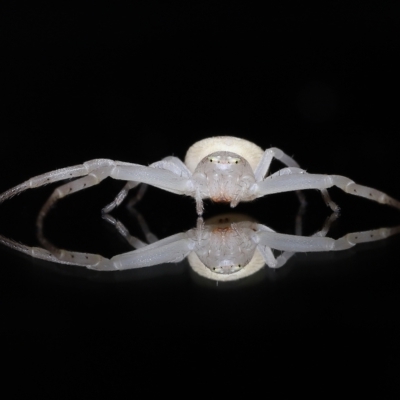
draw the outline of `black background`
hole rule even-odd
[[[196,141],[212,135],[231,135],[246,138],[265,148],[275,145],[294,157],[308,172],[341,174],[400,199],[398,180],[398,70],[399,34],[397,13],[391,2],[324,3],[318,6],[284,3],[257,8],[243,2],[170,2],[149,1],[103,5],[98,3],[73,8],[67,1],[46,5],[2,5],[1,19],[1,171],[0,192],[37,174],[101,157],[147,165],[170,154],[183,158],[188,147]],[[192,373],[193,384],[221,381],[226,389],[245,373],[262,374],[265,394],[276,386],[283,391],[295,375],[308,385],[309,380],[327,380],[330,388],[343,382],[376,383],[384,390],[396,387],[400,367],[398,309],[400,305],[398,251],[399,237],[341,253],[297,255],[279,271],[264,270],[254,278],[236,285],[217,285],[196,278],[186,262],[121,273],[101,273],[37,261],[0,247],[0,290],[2,359],[11,372],[25,378],[34,372],[40,390],[58,391],[60,381],[66,393],[77,390],[95,394],[108,385],[137,385],[139,370],[156,381],[168,370],[176,375],[172,382],[180,385],[190,362],[195,362],[201,371]],[[123,183],[110,180],[62,201],[46,219],[46,233],[56,245],[73,250],[93,252],[109,257],[130,249],[100,217],[100,210],[118,191]],[[196,218],[194,200],[150,189],[138,208],[159,238],[194,227]],[[330,234],[334,238],[350,232],[400,224],[398,211],[332,190],[332,195],[343,211]],[[54,187],[45,187],[19,196],[0,206],[1,234],[29,245],[36,245],[34,217]],[[298,200],[291,192],[240,205],[237,210],[248,214],[279,232],[293,233]],[[307,193],[308,206],[304,221],[304,234],[310,235],[320,228],[329,212],[316,192]],[[114,212],[134,233],[141,234],[124,206]],[[206,203],[206,218],[227,209]]]

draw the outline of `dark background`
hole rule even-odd
[[[231,135],[246,138],[265,148],[275,145],[294,157],[308,172],[341,174],[400,199],[398,180],[398,65],[399,41],[398,14],[391,2],[324,3],[318,6],[282,3],[259,9],[243,2],[176,3],[149,1],[106,6],[96,3],[75,8],[63,1],[46,6],[3,5],[0,16],[1,86],[1,192],[37,174],[99,157],[148,164],[170,154],[183,158],[188,147],[196,141],[212,135]],[[202,369],[199,375],[193,369],[193,384],[218,380],[228,387],[237,375],[262,373],[265,392],[277,386],[283,391],[293,376],[326,381],[331,386],[342,382],[375,383],[385,390],[396,388],[400,362],[398,311],[400,305],[399,237],[360,247],[343,253],[297,255],[279,271],[262,270],[257,276],[232,286],[197,280],[186,262],[118,273],[101,273],[37,261],[0,247],[1,354],[4,364],[24,378],[37,373],[40,390],[77,389],[94,394],[109,385],[136,385],[138,370],[150,375],[155,381],[167,371],[177,374],[173,381],[178,385],[192,360]],[[65,199],[47,216],[45,233],[56,244],[67,249],[99,253],[108,257],[130,249],[101,218],[100,211],[124,184],[108,180],[101,185]],[[196,216],[193,200],[150,189],[138,208],[159,238],[194,227]],[[398,211],[332,190],[332,195],[343,210],[330,235],[336,238],[346,233],[400,224]],[[36,245],[34,217],[54,187],[47,187],[23,194],[0,206],[1,234],[29,245]],[[237,208],[280,232],[292,233],[298,204],[295,196],[289,192],[241,205]],[[320,229],[329,212],[316,192],[307,192],[308,207],[304,219],[304,234],[309,235]],[[134,234],[141,233],[123,205],[113,215],[121,219]],[[207,203],[205,217],[227,210]]]

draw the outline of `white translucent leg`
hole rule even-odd
[[[43,248],[33,247],[27,246],[4,237],[0,235],[0,243],[1,243],[11,248],[34,258],[40,259],[51,262],[62,264],[81,266],[91,269],[105,271],[111,271],[116,269],[112,261],[97,254],[73,252],[59,249],[57,251],[53,252]]]
[[[86,162],[84,164],[52,171],[32,178],[25,182],[12,188],[0,195],[0,203],[11,197],[28,189],[34,188],[65,179],[77,177],[83,177],[68,183],[56,189],[46,204],[43,211],[57,200],[69,194],[97,184],[109,176],[115,179],[125,180],[134,182],[145,183],[178,194],[191,194],[190,186],[191,182],[190,178],[177,175],[172,172],[167,170],[103,159],[99,159]]]
[[[288,168],[284,168],[269,176],[267,179],[273,179],[277,177],[285,175],[298,174],[307,174],[307,172],[306,171],[299,168],[294,167],[290,167]],[[319,189],[324,200],[326,204],[326,205],[330,207],[332,211],[337,212],[340,210],[340,209],[336,203],[332,201],[328,192],[326,189]],[[305,206],[306,202],[303,193],[298,190],[296,190],[296,192],[302,205]]]
[[[276,259],[270,247],[264,246],[262,240],[257,247],[265,259],[267,265],[272,268],[279,268],[286,264],[286,262],[297,252],[293,251],[284,251]],[[312,237],[325,237],[329,230],[332,224],[338,217],[338,213],[333,213],[330,217],[326,219],[322,229],[311,236]],[[297,235],[293,238],[300,236]]]
[[[55,182],[66,179],[74,178],[82,176],[89,175],[92,171],[110,167],[114,165],[114,161],[103,159],[95,159],[97,160],[88,161],[83,164],[56,170],[34,177],[8,190],[0,195],[0,203],[26,190],[38,187]]]
[[[111,172],[110,177],[117,179],[135,182],[145,183],[176,194],[192,194],[191,178],[180,176],[168,170],[157,168],[143,166],[135,164],[125,164],[119,163]]]
[[[149,245],[127,253],[115,256],[111,260],[117,269],[121,270],[146,267],[166,263],[174,263],[182,261],[195,247],[195,242],[191,239],[189,239],[186,233],[179,233],[158,241]]]
[[[174,235],[159,241],[150,231],[142,216],[138,212],[136,216],[145,234],[147,240],[154,242],[149,245],[141,240],[130,235],[126,227],[121,223],[109,215],[105,215],[102,217],[115,226],[119,232],[131,245],[137,249],[131,252],[118,255],[110,259],[105,258],[98,254],[82,253],[70,251],[58,248],[51,243],[43,234],[43,222],[48,210],[47,210],[39,215],[37,221],[37,236],[39,241],[44,248],[30,247],[22,245],[11,240],[0,236],[0,242],[14,249],[30,255],[34,257],[58,263],[71,265],[82,266],[91,269],[102,271],[109,271],[140,268],[170,262],[178,262],[187,256],[194,247],[194,241],[188,238],[187,233],[182,233]]]
[[[103,218],[108,222],[115,226],[115,227],[119,233],[130,245],[136,249],[144,247],[148,245],[148,243],[153,243],[159,240],[150,230],[146,222],[140,213],[133,209],[131,211],[135,217],[138,221],[141,228],[146,238],[147,242],[144,242],[136,237],[131,235],[126,227],[118,220],[108,214],[103,215]]]
[[[180,233],[159,241],[137,250],[127,253],[115,256],[109,259],[97,254],[75,252],[54,248],[50,251],[42,248],[25,246],[10,239],[0,236],[0,243],[20,252],[36,258],[56,263],[87,267],[85,268],[101,271],[110,271],[132,269],[147,267],[160,264],[178,262],[184,259],[192,250],[194,246],[194,242],[187,238],[186,234]]]
[[[380,240],[384,239],[395,234],[400,233],[400,226],[392,228],[382,228],[374,230],[350,233],[336,240],[331,238],[318,236],[316,235],[310,237],[298,236],[276,233],[265,231],[259,234],[259,246],[267,247],[286,252],[290,252],[294,253],[299,252],[312,252],[335,251],[345,250],[354,246],[355,244]]]
[[[105,214],[104,213],[103,218],[104,219],[115,227],[118,232],[132,247],[136,249],[144,247],[148,245],[149,244],[143,241],[138,238],[131,235],[130,234],[128,230],[121,222],[110,215],[109,214]]]
[[[103,214],[107,214],[117,207],[121,204],[128,194],[129,190],[130,190],[136,187],[141,183],[139,182],[127,182],[123,188],[117,195],[114,200],[103,208],[102,211]],[[146,188],[146,185],[142,185],[142,187]]]
[[[79,191],[98,184],[103,180],[110,175],[110,173],[114,167],[112,166],[110,167],[104,167],[97,170],[92,171],[89,175],[83,177],[67,183],[61,186],[54,190],[52,194],[44,204],[40,210],[38,220],[43,219],[55,202],[64,197],[75,192]]]
[[[267,174],[271,163],[274,157],[275,158],[280,161],[284,164],[290,168],[283,169],[285,170],[294,171],[292,173],[305,173],[305,171],[300,169],[299,164],[291,157],[286,154],[278,148],[270,148],[265,151],[263,156],[260,162],[255,171],[255,176],[256,182],[261,182]],[[327,190],[321,189],[321,193],[325,202],[333,211],[338,212],[339,208],[331,199],[329,194]],[[301,204],[305,205],[306,203],[304,195],[299,191],[297,191],[297,195]],[[276,173],[279,174],[280,170]]]
[[[272,148],[265,150],[264,154],[257,167],[256,166],[255,175],[256,182],[262,181],[267,174],[269,170],[270,165],[273,159],[274,158],[278,159],[284,164],[289,167],[300,168],[299,164],[291,157],[287,155],[281,150],[277,148]]]
[[[115,226],[119,232],[131,245],[137,249],[131,252],[118,255],[110,259],[108,259],[96,254],[82,253],[64,250],[58,248],[45,238],[43,234],[43,222],[46,212],[37,219],[38,240],[45,249],[37,248],[31,248],[27,246],[21,245],[8,239],[0,237],[0,241],[12,248],[35,257],[58,263],[81,266],[101,271],[107,271],[140,268],[170,262],[177,262],[186,257],[194,246],[194,242],[186,237],[186,233],[181,233],[150,244],[149,245],[141,240],[130,235],[128,231],[124,225],[109,215],[105,215],[102,217]],[[139,214],[135,216],[144,221],[139,220],[147,239],[151,241],[158,240],[155,236],[151,234],[144,220]]]
[[[146,184],[141,184],[139,189],[135,195],[135,196],[131,198],[127,204],[127,206],[129,209],[133,209],[136,204],[141,201],[141,200],[144,196],[145,192],[147,191],[148,185]]]
[[[161,160],[153,163],[153,164],[149,165],[154,168],[159,168],[168,170],[174,173],[179,176],[188,178],[191,177],[191,173],[184,163],[178,158],[172,156],[168,156]]]
[[[172,172],[178,176],[183,177],[190,178],[191,174],[189,170],[181,160],[176,157],[169,156],[160,161],[154,163],[150,165],[150,167],[164,169]],[[113,209],[117,207],[121,204],[128,194],[129,190],[134,188],[140,184],[140,182],[127,182],[123,189],[119,192],[114,200],[102,209],[102,213],[106,214],[110,213]],[[144,185],[142,185],[135,197],[129,202],[129,207],[133,207],[137,202],[141,200],[145,192],[147,187]]]
[[[270,194],[291,191],[309,189],[317,189],[321,190],[334,186],[338,187],[347,193],[372,200],[382,204],[387,204],[400,209],[400,202],[396,200],[384,193],[375,189],[360,185],[345,177],[336,175],[323,175],[302,173],[304,174],[290,174],[278,176],[274,175],[266,178],[263,182],[256,183],[254,189],[258,198]]]

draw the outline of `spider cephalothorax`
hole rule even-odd
[[[255,196],[250,190],[255,181],[254,173],[246,159],[235,153],[221,151],[210,154],[202,159],[196,168],[193,175],[194,185],[198,193],[201,198],[210,198],[215,202],[228,202],[234,207],[241,201],[253,200]]]

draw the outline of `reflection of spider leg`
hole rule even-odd
[[[180,261],[187,256],[194,247],[194,242],[187,237],[186,233],[180,233],[166,238],[151,244],[148,244],[130,235],[124,225],[109,215],[103,215],[108,222],[112,223],[131,245],[135,247],[137,250],[115,256],[110,259],[105,258],[97,254],[83,253],[75,252],[57,248],[44,237],[43,232],[43,218],[38,218],[37,223],[39,241],[46,249],[25,246],[8,239],[0,236],[0,242],[12,248],[34,257],[58,263],[81,266],[101,271],[107,271],[140,268],[164,263]],[[142,228],[144,229],[146,237],[152,239],[154,235],[149,232],[146,224]]]
[[[119,255],[114,256],[111,261],[116,269],[120,270],[145,267],[163,263],[178,262],[184,259],[193,249],[195,244],[193,240],[189,239],[186,233],[179,233],[158,241],[148,244],[139,240],[138,238],[131,236],[124,225],[107,214],[104,218],[109,222],[115,225],[118,230],[125,238],[136,250]]]
[[[311,236],[318,237],[325,237],[327,234],[332,224],[338,217],[338,213],[332,213],[325,221],[322,229]],[[286,262],[296,253],[294,252],[284,251],[283,253],[278,256],[276,260],[276,264],[275,268],[279,268],[286,264]]]
[[[139,189],[135,195],[135,196],[130,199],[127,205],[128,208],[131,209],[142,199],[144,195],[147,190],[148,186],[147,184],[141,184]],[[102,212],[104,213],[103,209]]]
[[[267,265],[272,268],[279,268],[283,266],[296,252],[287,250],[275,258],[275,257],[271,248],[275,248],[274,246],[270,246],[269,241],[259,241],[258,248],[263,256]],[[330,217],[327,218],[322,229],[310,237],[325,237],[329,230],[331,225],[338,217],[338,213],[332,213]],[[285,235],[295,238],[300,236],[289,235]],[[264,244],[268,242],[267,246]]]
[[[104,271],[115,270],[115,268],[112,261],[97,254],[73,252],[61,249],[57,249],[55,246],[50,244],[52,251],[42,248],[27,246],[4,237],[0,235],[0,243],[1,243],[11,248],[34,258],[61,264],[83,266],[87,268]]]
[[[148,243],[144,242],[137,238],[131,235],[126,227],[118,220],[108,214],[104,214],[103,217],[105,220],[115,226],[115,227],[120,234],[130,245],[136,249],[138,248],[145,247],[149,243],[153,243],[159,240],[150,230],[144,218],[136,209],[133,208],[129,210],[137,220],[145,236]]]
[[[144,242],[138,238],[134,236],[130,235],[129,231],[128,230],[121,222],[110,215],[108,214],[104,214],[103,219],[115,226],[115,227],[118,232],[132,247],[136,249],[144,247],[148,245],[148,243]]]
[[[149,245],[127,253],[115,256],[111,260],[115,268],[119,270],[146,267],[159,264],[178,262],[183,260],[195,247],[195,243],[193,240],[189,239],[186,233],[179,233],[158,241]]]
[[[161,160],[151,164],[150,167],[162,169],[170,171],[177,175],[177,176],[189,178],[192,175],[188,169],[182,161],[176,157],[169,156]],[[123,189],[118,193],[114,200],[102,209],[102,213],[106,214],[112,211],[115,207],[119,206],[128,194],[129,190],[134,188],[140,184],[140,182],[127,182]],[[147,188],[147,185],[142,185],[135,197],[129,202],[129,207],[133,207],[137,202],[141,200]]]
[[[256,183],[256,189],[257,197],[265,196],[269,194],[308,189],[326,189],[335,186],[350,194],[370,199],[382,204],[387,204],[400,209],[400,202],[394,199],[382,192],[375,189],[357,184],[348,178],[342,176],[334,175],[309,174],[305,173],[296,173],[277,176],[275,174],[265,179],[264,181]]]
[[[258,248],[262,253],[268,265],[273,268],[278,268],[284,265],[289,258],[296,252],[312,252],[335,251],[339,251],[348,249],[354,246],[358,243],[363,243],[381,240],[393,235],[400,233],[400,226],[389,228],[383,228],[367,231],[350,233],[338,239],[334,239],[325,237],[329,229],[330,224],[336,219],[336,215],[332,214],[325,224],[322,230],[310,237],[298,236],[275,233],[276,232],[263,231],[259,233],[259,239]],[[275,260],[271,248],[284,252]]]
[[[14,241],[0,236],[0,243],[35,258],[62,264],[81,266],[91,269],[101,271],[110,271],[141,268],[166,263],[178,262],[184,259],[192,250],[194,246],[194,242],[184,233],[180,233],[169,237],[147,246],[130,252],[114,256],[110,259],[105,258],[97,254],[74,252],[61,249],[57,249],[54,253],[42,248],[25,246]]]

